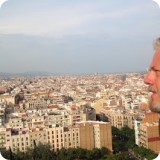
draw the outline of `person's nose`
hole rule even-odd
[[[148,85],[150,85],[154,84],[155,78],[155,76],[153,72],[151,70],[146,76],[144,80],[144,83]]]

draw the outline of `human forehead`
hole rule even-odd
[[[150,67],[150,69],[159,70],[160,70],[160,49],[159,48],[157,49],[156,50],[153,57]]]

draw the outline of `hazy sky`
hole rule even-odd
[[[154,53],[152,45],[154,39],[160,36],[160,9],[156,3],[151,0],[69,0],[9,0],[4,3],[0,9],[0,72],[14,72],[39,71],[46,71],[56,73],[72,74],[73,73],[99,73],[120,72],[143,71],[149,66],[153,53]]]

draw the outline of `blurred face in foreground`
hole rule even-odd
[[[157,47],[155,51],[155,53],[153,57],[153,59],[151,63],[149,71],[145,79],[144,78],[144,83],[148,85],[149,85],[149,91],[152,92],[150,103],[150,110],[154,112],[160,113],[160,47]]]

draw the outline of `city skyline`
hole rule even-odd
[[[157,4],[151,0],[146,1],[146,0],[130,2],[126,0],[114,1],[116,0],[108,1],[101,0],[77,1],[70,0],[66,2],[63,0],[59,1],[47,0],[45,2],[41,0],[29,1],[20,1],[16,0],[12,1],[9,0],[4,3],[0,9],[0,47],[1,51],[0,66],[0,72],[18,73],[32,71],[44,71],[54,73],[66,74],[113,73],[139,71],[145,71],[149,64],[154,51],[152,46],[153,40],[160,35],[159,29],[160,25],[160,10]]]

